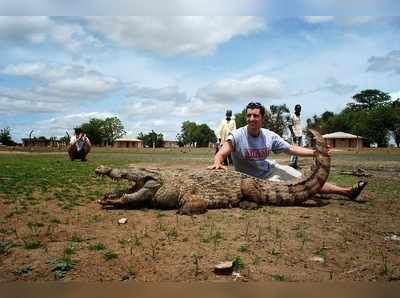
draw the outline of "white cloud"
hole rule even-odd
[[[335,94],[340,95],[344,95],[352,93],[356,91],[357,90],[357,86],[353,84],[339,82],[336,78],[330,77],[328,77],[325,82],[326,86],[319,89],[322,90],[326,90],[330,91]]]
[[[393,100],[400,99],[400,90],[396,92],[393,92],[389,94]]]
[[[73,132],[73,128],[77,127],[93,118],[106,119],[104,118],[116,116],[116,115],[110,113],[91,112],[86,113],[81,113],[64,115],[64,116],[55,117],[48,119],[32,124],[32,128],[36,135],[55,136],[59,137],[64,136],[67,130],[70,134]]]
[[[369,16],[351,16],[347,17],[338,17],[337,19],[337,23],[347,26],[352,26],[361,25],[374,22],[379,20],[380,18],[381,17]]]
[[[333,21],[336,18],[333,16],[305,16],[303,19],[307,22],[313,24],[329,22]]]
[[[0,89],[0,99],[4,107],[12,107],[13,113],[24,112],[38,112],[61,111],[68,109],[69,105],[74,104],[80,101],[97,99],[101,96],[105,96],[110,92],[117,91],[123,84],[117,79],[91,70],[87,70],[83,67],[75,65],[50,65],[42,63],[26,63],[22,64],[9,65],[0,70],[0,74],[8,76],[21,77],[26,77],[32,79],[32,86],[27,88],[6,88]]]
[[[302,11],[307,10],[308,13],[312,13],[314,15],[321,15],[328,13],[334,15],[342,16],[363,15],[391,15],[392,10],[398,7],[398,2],[391,0],[323,0],[325,1],[317,0],[305,0],[301,8]]]
[[[241,80],[235,79],[227,79],[218,81],[197,90],[195,95],[186,99],[186,96],[160,96],[158,89],[142,88],[136,86],[136,90],[149,89],[147,92],[136,92],[135,97],[128,98],[124,104],[121,113],[128,116],[142,116],[146,115],[155,118],[192,117],[208,115],[214,112],[224,111],[228,103],[231,106],[237,104],[241,105],[243,101],[248,101],[254,99],[263,99],[280,98],[283,93],[283,86],[281,82],[275,79],[260,75]],[[177,91],[176,87],[172,90]],[[145,97],[143,93],[147,93]]]
[[[393,72],[396,74],[400,74],[400,50],[396,50],[388,53],[387,55],[383,56],[373,56],[368,59],[368,66],[367,71],[380,72]]]
[[[42,85],[37,86],[34,90],[52,94],[69,94],[73,96],[86,95],[94,95],[112,91],[120,87],[121,82],[117,79],[92,70],[86,70],[84,67],[76,65],[57,65],[46,64],[39,62],[34,63],[25,63],[9,65],[0,70],[0,74],[18,77],[27,77],[35,81],[41,81]]]
[[[115,90],[119,87],[119,83],[117,79],[96,74],[86,74],[85,76],[74,78],[68,78],[52,82],[48,86],[49,89],[54,89],[67,94],[75,94],[76,97],[88,95],[94,96]]]
[[[166,1],[154,0],[140,1],[142,0],[114,0],[112,6],[108,0],[85,1],[75,0],[64,1],[62,0],[55,1],[43,0],[37,0],[33,3],[22,0],[15,0],[11,1],[5,0],[0,0],[0,10],[5,15],[72,15],[76,16],[83,15],[190,15],[194,14],[203,15],[236,15],[243,14],[250,15],[258,12],[257,8],[261,0],[237,0],[233,1],[227,0],[214,0],[212,4],[201,0],[170,0]]]
[[[34,62],[32,63],[23,63],[8,65],[1,70],[0,68],[0,74],[12,76],[18,76],[25,77],[36,80],[52,81],[60,79],[67,77],[74,77],[82,75],[83,70],[82,67],[75,65],[53,65],[47,64],[40,62]]]
[[[221,44],[226,42],[239,35],[246,35],[264,29],[265,25],[261,18],[253,17],[204,17],[196,16],[158,17],[151,17],[90,17],[86,18],[89,28],[94,31],[104,34],[107,38],[124,46],[141,49],[163,55],[176,55],[186,53],[196,55],[207,55],[212,53]]]
[[[234,102],[238,102],[242,100],[261,99],[280,98],[283,94],[283,85],[279,80],[261,75],[257,75],[243,80],[233,79],[226,79],[218,81],[198,90],[196,97],[204,100],[208,102],[225,103]]]
[[[361,25],[374,22],[381,19],[380,17],[374,16],[304,16],[303,20],[311,24],[316,24],[329,23],[333,22],[339,25],[344,26],[354,26]]]
[[[128,98],[125,103],[123,108],[120,112],[126,115],[131,116],[145,115],[150,116],[154,119],[162,115],[164,116],[169,115],[176,109],[177,103],[176,101],[168,100],[170,101],[164,100],[161,103],[159,100],[151,99],[140,99]]]
[[[333,77],[329,77],[325,80],[325,84],[321,87],[316,88],[311,90],[301,90],[297,92],[290,94],[290,96],[300,96],[317,93],[323,91],[328,91],[331,93],[341,96],[347,95],[352,93],[356,91],[358,86],[353,84],[347,83],[343,83],[337,80],[337,79]]]
[[[132,97],[139,98],[148,99],[171,100],[186,100],[187,96],[185,92],[181,91],[178,86],[167,86],[159,88],[143,87],[134,84],[128,87],[128,95]]]
[[[15,89],[0,88],[0,114],[5,115],[14,115],[23,112],[37,112],[41,113],[52,112],[60,111],[64,109],[64,104],[61,102],[55,102],[49,103],[45,100],[40,99],[38,100],[35,93],[27,91],[23,91]]]
[[[60,46],[73,55],[81,55],[80,51],[85,46],[89,46],[97,48],[102,46],[100,40],[93,36],[88,34],[82,27],[82,26],[76,23],[61,23],[59,18],[52,18],[44,16],[22,16],[18,17],[12,16],[0,16],[0,39],[4,42],[10,42],[14,44],[26,46],[27,45],[35,46],[48,43],[49,42]]]
[[[186,100],[172,99],[168,100],[164,99],[152,99],[128,98],[123,105],[120,112],[122,114],[128,118],[135,117],[151,117],[145,122],[149,124],[152,121],[156,121],[162,119],[167,122],[174,121],[179,118],[186,120],[185,117],[192,117],[209,114],[216,111],[223,110],[223,104],[216,102],[207,102],[199,98],[193,97]]]
[[[32,42],[36,43],[44,40],[47,36],[48,31],[51,29],[52,22],[49,18],[44,16],[36,17],[20,17],[4,16],[0,16],[0,37],[2,41],[23,42]]]

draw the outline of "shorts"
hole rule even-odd
[[[301,172],[289,166],[281,165],[274,160],[268,160],[269,164],[270,163],[271,167],[269,175],[265,177],[266,180],[274,182],[285,182],[301,178],[302,174]]]

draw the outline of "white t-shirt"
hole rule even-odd
[[[77,139],[78,138],[74,135],[73,135],[70,140],[70,144],[77,143],[75,144],[78,151],[81,151],[83,148],[85,144],[90,142],[87,136],[85,135],[84,135],[76,142]]]
[[[235,130],[236,130],[236,123],[234,119],[232,117],[230,121],[227,121],[227,119],[224,119],[221,123],[218,130],[218,136],[220,140],[221,138],[221,144],[223,144],[227,138],[229,134]]]
[[[265,178],[270,174],[271,166],[270,161],[266,160],[271,152],[278,153],[283,152],[287,152],[290,146],[287,142],[282,139],[279,135],[267,129],[262,128],[258,136],[254,137],[248,133],[247,126],[238,129],[231,133],[227,139],[230,141],[234,148],[232,153],[233,163],[235,170],[259,178]]]
[[[292,126],[292,129],[294,133],[295,137],[299,137],[302,136],[302,132],[301,121],[300,117],[293,113],[291,113],[290,116],[288,124],[289,127]]]

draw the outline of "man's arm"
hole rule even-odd
[[[295,135],[293,128],[294,123],[292,115],[290,115],[289,118],[288,123],[288,127],[290,131],[291,135],[291,136],[294,142],[297,142],[297,137]]]
[[[85,135],[87,134],[84,135],[87,145],[88,144],[90,148],[92,145],[89,138]]]
[[[70,142],[68,146],[68,151],[72,150],[72,148],[74,148],[75,143],[76,145],[77,140],[76,136],[72,136],[70,139]]]
[[[219,142],[221,142],[222,135],[222,131],[224,126],[224,121],[223,119],[218,127],[217,132],[217,134],[216,135]],[[221,144],[220,145],[221,147]]]
[[[291,145],[286,153],[290,155],[302,156],[305,157],[313,157],[315,154],[315,150],[302,147],[295,145]]]
[[[222,165],[222,164],[225,159],[233,150],[233,146],[231,142],[229,141],[225,141],[221,148],[214,157],[214,162],[212,166],[211,166],[207,168],[215,170],[222,169],[226,169],[226,167]]]

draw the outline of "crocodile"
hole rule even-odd
[[[95,173],[101,176],[107,176],[115,180],[125,179],[132,183],[132,187],[126,191],[108,193],[99,202],[103,207],[124,208],[139,209],[137,208],[178,209],[178,214],[200,214],[205,212],[209,209],[230,208],[238,207],[252,209],[262,205],[291,206],[299,205],[308,200],[318,193],[328,178],[330,169],[330,156],[326,145],[321,135],[316,131],[310,130],[314,136],[315,144],[314,162],[309,174],[302,178],[287,182],[273,182],[253,177],[230,169],[224,170],[217,170],[203,169],[199,170],[183,169],[164,170],[156,168],[145,168],[135,167],[124,169],[116,169],[106,166],[100,166],[96,168]]]

